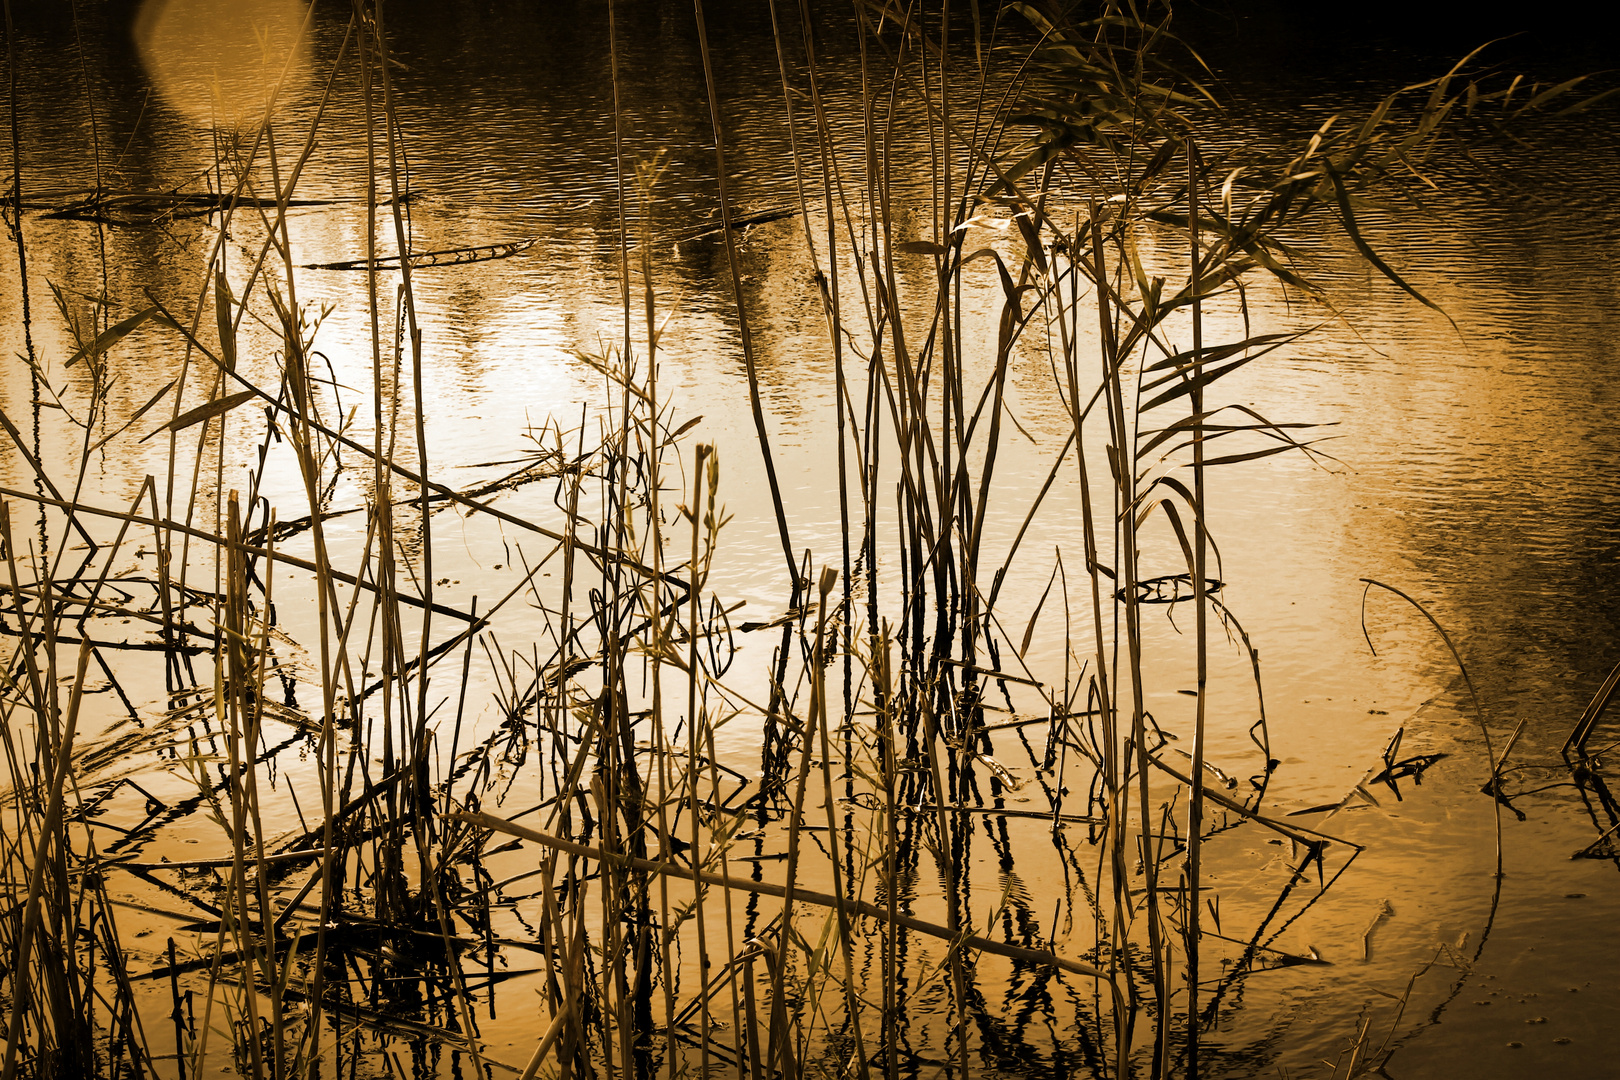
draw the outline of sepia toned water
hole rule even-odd
[[[1208,1067],[1221,1076],[1295,1074],[1337,1054],[1366,1021],[1395,1047],[1389,1077],[1603,1075],[1620,1049],[1619,860],[1569,857],[1614,824],[1571,783],[1558,751],[1620,649],[1620,124],[1613,108],[1526,124],[1519,142],[1486,138],[1362,217],[1368,238],[1444,317],[1391,287],[1331,228],[1295,238],[1330,286],[1334,311],[1261,284],[1246,297],[1254,333],[1317,328],[1221,385],[1222,394],[1275,420],[1319,423],[1326,462],[1287,454],[1223,469],[1210,482],[1224,599],[1259,651],[1275,772],[1268,801],[1277,815],[1338,802],[1373,768],[1398,729],[1402,755],[1444,755],[1419,778],[1299,821],[1366,847],[1321,903],[1306,907],[1274,944],[1329,963],[1254,972],[1221,1004]],[[512,258],[416,272],[413,283],[424,337],[424,440],[436,473],[457,488],[501,475],[549,422],[569,431],[608,407],[604,380],[579,354],[602,355],[622,336],[617,162],[660,171],[645,201],[631,188],[623,209],[633,236],[647,219],[663,330],[661,392],[722,459],[721,497],[731,512],[711,587],[750,619],[778,615],[789,593],[749,412],[731,284],[712,228],[718,211],[710,118],[689,7],[626,3],[618,28],[621,129],[617,148],[605,13],[594,5],[398,4],[389,8],[415,251],[534,241]],[[165,89],[149,71],[188,71],[198,57],[162,34],[136,42],[134,7],[112,3],[79,12],[17,4],[14,42],[23,197],[33,206],[61,206],[95,184],[145,191],[218,189],[220,144],[199,111],[230,109]],[[219,218],[196,216],[112,224],[50,219],[38,208],[22,216],[28,263],[28,325],[13,245],[0,263],[0,410],[35,435],[43,464],[76,460],[79,434],[35,406],[23,351],[59,365],[73,351],[49,285],[132,312],[153,299],[189,316],[204,290]],[[793,545],[833,561],[840,540],[826,325],[799,216],[763,220],[740,236],[744,294]],[[1223,136],[1231,147],[1295,146],[1338,111],[1358,121],[1385,91],[1442,72],[1457,54],[1373,42],[1257,59],[1240,32],[1226,30],[1209,55],[1230,105]],[[796,208],[797,185],[768,5],[735,3],[709,11],[734,199],[745,214]],[[288,227],[297,263],[365,258],[366,121],[340,66],[312,156]],[[306,269],[295,281],[361,441],[367,435],[372,354],[365,274]],[[1069,423],[1042,355],[1026,350],[1015,359],[1008,405],[1029,437],[1011,441],[997,475],[1016,506],[1043,483]],[[433,566],[443,603],[500,595],[515,584],[513,536],[449,517],[437,527]],[[296,158],[344,39],[346,13],[317,7],[287,75],[275,137],[282,171]],[[1366,577],[1399,587],[1438,618],[1468,665],[1498,755],[1522,722],[1506,785],[1520,814],[1501,809],[1502,880],[1495,880],[1497,808],[1480,790],[1490,770],[1480,724],[1445,645],[1417,612],[1381,591],[1364,598]],[[1004,604],[1027,619],[1053,570],[1052,548],[1074,540],[1079,494],[1058,488],[1009,571]],[[1233,647],[1217,657],[1210,760],[1250,773],[1248,659]],[[122,439],[94,458],[81,499],[126,508],[147,474],[169,485],[166,440]],[[115,353],[112,415],[127,418],[179,371],[175,340],[146,330]],[[847,12],[827,12],[821,60],[834,134],[857,146],[859,72]],[[1236,908],[1279,853],[1241,830],[1211,843],[1207,871]],[[1167,732],[1192,725],[1168,651],[1180,630],[1159,613],[1148,626],[1153,714]],[[926,237],[929,146],[915,124],[917,174],[893,180]],[[223,245],[233,282],[252,264],[263,230],[244,217]],[[241,365],[274,381],[273,333],[245,324]],[[334,508],[364,505],[370,469],[359,462],[331,495]],[[1000,289],[987,268],[963,299],[970,315],[995,312]],[[527,488],[500,496],[510,513],[546,515],[551,493]],[[0,456],[0,487],[29,489],[34,477],[10,446]],[[244,487],[259,433],[247,433],[220,488]],[[304,498],[291,473],[268,473],[266,496],[292,509]],[[722,751],[742,770],[759,737],[737,724]],[[214,834],[191,818],[173,823],[152,850]],[[1566,78],[1557,52],[1504,55]],[[509,642],[542,629],[519,610],[499,627]],[[327,526],[337,545],[364,537],[360,515]],[[1043,626],[1033,654],[1061,665],[1061,641]],[[1239,314],[1225,310],[1206,333],[1243,336]],[[300,581],[288,579],[282,604],[296,627]],[[0,176],[12,177],[11,141],[0,138]],[[151,707],[163,689],[155,674],[136,704]],[[988,525],[1003,548],[1021,521]],[[510,1045],[531,1045],[533,1032],[514,1022]],[[1023,867],[1030,889],[1059,888]]]

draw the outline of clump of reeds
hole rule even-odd
[[[12,418],[0,417],[36,487],[0,492],[4,630],[12,644],[0,696],[8,787],[0,836],[6,1077],[104,1074],[299,1077],[393,1068],[403,1045],[430,1071],[503,1065],[520,1075],[879,1075],[1066,1066],[1100,1076],[1198,1074],[1201,1033],[1249,971],[1285,955],[1270,944],[1289,904],[1312,903],[1310,872],[1354,852],[1264,812],[1272,759],[1253,650],[1220,593],[1205,474],[1274,453],[1315,453],[1300,424],[1221,402],[1222,379],[1295,339],[1277,334],[1208,341],[1212,308],[1237,310],[1252,276],[1315,292],[1275,234],[1304,215],[1332,216],[1375,267],[1426,304],[1367,244],[1355,224],[1355,193],[1424,158],[1453,114],[1512,100],[1445,75],[1411,113],[1386,100],[1358,127],[1322,128],[1293,159],[1239,171],[1211,158],[1203,90],[1162,60],[1163,25],[1119,12],[1085,23],[1022,3],[957,17],[877,5],[856,8],[861,144],[838,144],[820,76],[815,12],[773,8],[805,230],[832,356],[841,549],[802,552],[778,487],[735,239],[716,72],[697,4],[725,249],[750,400],[784,558],[781,613],[740,625],[710,585],[727,523],[720,464],[739,450],[686,442],[691,416],[659,383],[655,168],[618,163],[623,337],[582,360],[602,376],[603,397],[576,428],[545,427],[531,461],[489,486],[459,492],[432,479],[398,110],[381,5],[357,4],[337,70],[310,128],[294,137],[270,122],[222,137],[216,237],[204,288],[189,312],[147,298],[125,319],[99,301],[85,318],[58,292],[78,350],[57,368],[29,354],[36,395],[78,433],[69,469],[40,460]],[[302,306],[286,219],[332,94],[356,95],[370,149],[366,242],[371,352],[369,442],[354,435],[316,343],[319,317]],[[434,519],[447,507],[520,534],[521,584],[492,603],[453,607],[434,596]],[[1237,827],[1270,830],[1292,853],[1274,900],[1235,935],[1203,892],[1208,838]],[[1032,356],[1048,367],[1068,425],[1040,490],[1013,506],[999,483],[1017,423],[1007,404],[1012,367]],[[1159,601],[1191,607],[1183,661],[1198,685],[1186,762],[1173,758],[1148,706],[1146,621]],[[1209,654],[1223,631],[1255,667],[1252,761],[1209,761]],[[126,509],[80,499],[94,455],[137,430],[168,441],[167,477],[148,477]],[[109,415],[122,351],[136,332],[164,333],[184,351],[180,373],[130,416]],[[497,1062],[480,1030],[519,950],[536,1038],[527,1061]],[[902,98],[916,109],[936,168],[921,232],[893,192]],[[1002,592],[1030,528],[1057,515],[1068,524],[1045,594],[1025,609]],[[140,858],[157,829],[197,812],[213,822],[216,854],[182,862]],[[297,664],[273,586],[279,567],[313,575]],[[488,497],[527,483],[552,484],[555,520],[526,520]],[[258,468],[246,490],[226,483],[226,431],[258,433]],[[122,683],[146,655],[161,657],[162,715],[133,705]],[[130,716],[85,736],[92,661]],[[502,642],[491,621],[516,600],[544,613],[543,639]],[[168,802],[143,788],[132,758],[164,761],[196,789]],[[255,317],[277,332],[274,377],[251,371],[240,338]],[[962,301],[974,263],[992,266],[1001,294],[987,324]],[[165,944],[131,966],[130,913],[166,920]],[[267,468],[296,477],[304,502],[284,515],[260,493]],[[760,761],[726,760],[716,733],[728,724],[759,731]],[[144,794],[145,819],[109,834],[102,808],[128,789]],[[773,642],[751,685],[731,670],[742,634]],[[1062,893],[1034,897],[1019,868],[1056,861]],[[361,542],[335,544],[324,524],[344,512],[365,515]],[[339,475],[365,474],[366,504],[334,511]],[[493,703],[466,701],[475,656],[494,682]],[[232,227],[260,244],[245,265],[221,241]],[[1006,225],[1005,241],[967,246],[987,219]],[[435,671],[456,696],[444,711],[428,688]],[[141,882],[141,901],[117,899],[109,881]],[[1146,235],[1177,257],[1147,262]],[[156,570],[130,562],[136,536]]]

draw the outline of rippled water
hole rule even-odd
[[[1448,755],[1415,785],[1343,811],[1324,827],[1367,847],[1325,902],[1288,927],[1278,946],[1333,963],[1255,974],[1222,1010],[1220,1070],[1243,1076],[1333,1056],[1367,1014],[1399,1044],[1390,1076],[1513,1076],[1606,1068],[1620,1050],[1616,862],[1568,858],[1599,831],[1555,761],[1566,734],[1620,651],[1620,124],[1611,110],[1533,125],[1523,145],[1497,140],[1435,170],[1445,187],[1364,217],[1368,237],[1450,320],[1398,294],[1334,235],[1302,236],[1333,288],[1336,315],[1260,287],[1248,298],[1256,332],[1323,322],[1301,345],[1251,368],[1223,390],[1270,417],[1332,424],[1327,468],[1285,455],[1241,466],[1216,478],[1213,522],[1229,604],[1261,653],[1277,772],[1272,795],[1279,813],[1336,801],[1362,777],[1403,723],[1403,752]],[[390,6],[417,251],[534,238],[514,259],[418,273],[415,293],[426,334],[427,442],[437,466],[466,484],[493,473],[549,415],[570,426],[602,380],[576,356],[619,334],[615,149],[605,29],[596,5],[400,5]],[[713,587],[764,615],[784,603],[780,552],[753,443],[730,294],[713,240],[694,238],[716,214],[708,108],[687,8],[630,4],[620,27],[624,159],[663,165],[648,213],[661,239],[657,288],[670,312],[662,384],[722,455],[725,500],[736,514]],[[24,196],[44,205],[96,182],[147,190],[207,183],[215,143],[149,91],[120,6],[85,13],[83,58],[62,12],[16,13]],[[760,350],[760,375],[796,546],[831,553],[838,540],[836,492],[827,484],[831,377],[820,305],[797,217],[758,224],[742,240],[745,292]],[[104,229],[26,214],[33,347],[48,356],[69,352],[46,282],[136,308],[144,289],[183,312],[196,300],[216,218]],[[1232,98],[1232,143],[1292,144],[1336,111],[1363,112],[1385,88],[1444,69],[1442,56],[1348,44],[1332,64],[1260,72],[1231,46],[1211,54]],[[789,208],[797,199],[767,6],[736,4],[712,13],[735,196],[746,212]],[[337,201],[296,211],[290,225],[297,262],[363,258],[365,119],[348,99],[332,106],[300,195]],[[1414,611],[1381,594],[1361,604],[1366,576],[1420,597],[1457,643],[1480,693],[1497,752],[1522,720],[1511,790],[1539,788],[1502,816],[1503,883],[1494,895],[1495,827],[1479,725],[1442,644]],[[369,329],[362,276],[308,270],[296,282],[302,303],[331,309],[318,338],[343,385],[369,385]],[[1009,451],[1005,483],[1039,485],[1065,421],[1039,356],[1018,357],[1010,403],[1035,440]],[[494,594],[510,586],[503,537],[467,532],[434,556],[451,595]],[[117,413],[143,402],[175,372],[173,346],[137,343],[119,371]],[[856,59],[830,16],[823,59],[836,131],[855,131]],[[1210,861],[1235,913],[1276,854],[1246,834]],[[98,466],[95,496],[116,504],[165,461],[157,440]],[[290,161],[323,89],[314,75],[292,86],[279,154]],[[6,355],[25,348],[14,259],[0,277]],[[309,70],[328,72],[344,38],[341,20],[317,10]],[[1051,572],[1043,557],[1013,569],[1009,605],[1027,609]],[[8,364],[0,404],[13,419],[29,415],[27,372]],[[1150,705],[1166,730],[1190,723],[1191,706],[1169,689]],[[1026,550],[1049,551],[1064,531],[1060,513],[1042,521]],[[928,147],[917,144],[918,176],[896,178],[901,196],[921,199]],[[238,273],[255,242],[247,233],[226,245]],[[1411,1005],[1397,1021],[1388,1004],[1417,974]],[[5,487],[25,486],[21,461],[0,459]],[[1244,745],[1237,729],[1214,737],[1211,758]],[[515,493],[512,512],[538,511],[547,495]],[[1218,676],[1238,681],[1248,663],[1233,650]],[[43,456],[66,455],[66,434],[46,432]],[[339,505],[364,498],[360,475],[338,491]],[[244,349],[244,363],[269,373],[270,358]],[[1177,631],[1165,621],[1149,630],[1162,643]]]

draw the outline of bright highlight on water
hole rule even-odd
[[[161,99],[193,123],[240,128],[259,122],[280,101],[306,84],[310,74],[306,20],[309,6],[299,0],[144,0],[133,29],[141,58]]]

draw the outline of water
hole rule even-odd
[[[1615,1053],[1620,1007],[1603,978],[1616,965],[1614,860],[1569,859],[1610,824],[1570,787],[1557,753],[1585,702],[1616,660],[1620,585],[1619,395],[1620,126],[1612,110],[1531,125],[1524,144],[1482,142],[1472,162],[1435,162],[1443,188],[1361,211],[1366,235],[1454,324],[1383,283],[1334,231],[1299,236],[1331,287],[1335,313],[1262,285],[1248,298],[1256,332],[1323,323],[1308,339],[1250,367],[1221,391],[1271,418],[1328,424],[1323,467],[1291,454],[1240,465],[1216,477],[1213,523],[1228,603],[1260,652],[1276,772],[1270,797],[1276,815],[1336,802],[1362,779],[1403,724],[1402,753],[1446,756],[1397,796],[1380,785],[1336,814],[1289,818],[1366,846],[1324,901],[1311,906],[1272,944],[1332,962],[1254,973],[1223,1003],[1211,1067],[1228,1076],[1301,1069],[1336,1054],[1367,1016],[1377,1045],[1390,1033],[1389,1076],[1518,1075],[1603,1068]],[[605,26],[594,4],[526,11],[402,3],[388,14],[412,199],[408,216],[415,251],[534,238],[524,255],[415,275],[425,350],[426,441],[435,471],[459,488],[502,473],[549,416],[568,429],[603,400],[603,379],[579,358],[620,335],[614,129]],[[709,116],[689,10],[652,3],[621,13],[623,157],[664,167],[650,200],[659,304],[667,314],[661,383],[680,421],[702,415],[691,434],[719,447],[730,524],[712,587],[750,619],[778,614],[788,595],[752,428],[724,253],[703,231],[717,211]],[[24,195],[55,206],[95,182],[141,190],[203,187],[216,166],[215,141],[149,86],[121,7],[85,12],[77,33],[65,12],[16,12]],[[796,216],[758,224],[741,239],[744,292],[794,545],[831,558],[840,532],[829,483],[831,374],[822,311]],[[120,314],[144,305],[143,291],[189,315],[219,220],[201,216],[107,229],[26,214],[33,348],[58,362],[71,351],[47,285],[110,298]],[[1364,113],[1384,89],[1441,71],[1455,53],[1347,41],[1329,60],[1290,69],[1264,65],[1239,39],[1210,53],[1232,96],[1231,143],[1291,146],[1335,112]],[[797,199],[768,8],[735,4],[710,10],[734,198],[746,212],[792,207]],[[327,203],[296,210],[288,223],[297,263],[363,258],[365,119],[351,95],[335,97],[298,194]],[[297,277],[299,302],[327,314],[316,340],[343,387],[371,381],[364,275],[307,270]],[[1010,405],[1034,442],[1013,440],[1000,474],[1005,485],[1038,486],[1066,422],[1040,355],[1021,351],[1011,376]],[[512,588],[516,537],[444,519],[433,559],[445,603]],[[1479,693],[1497,754],[1522,720],[1507,785],[1525,819],[1503,810],[1501,891],[1482,730],[1443,645],[1417,612],[1378,590],[1363,603],[1365,577],[1417,596],[1456,641]],[[1240,829],[1215,842],[1209,862],[1233,925],[1272,899],[1279,849]],[[323,8],[276,133],[282,170],[295,155],[344,39],[344,23]],[[146,330],[118,355],[112,415],[127,418],[179,370],[175,338]],[[148,471],[166,485],[167,446],[126,440],[94,461],[86,501],[126,507]],[[1032,611],[1077,496],[1060,488],[1005,586],[1009,611]],[[822,58],[835,133],[853,134],[858,71],[842,10],[828,14]],[[1234,648],[1217,656],[1214,707],[1248,715],[1247,659]],[[1149,705],[1166,731],[1190,729],[1191,699],[1175,695],[1177,664],[1161,660],[1167,681]],[[244,324],[243,365],[261,384],[276,377],[270,331]],[[925,236],[927,147],[911,124],[918,174],[895,179]],[[0,278],[8,356],[25,350],[15,263]],[[1244,776],[1254,762],[1240,724],[1212,736],[1211,757]],[[31,413],[28,373],[15,363],[0,385],[0,407],[19,424]],[[251,222],[224,244],[238,288],[257,244]],[[194,815],[169,825],[157,846],[207,841],[213,828]],[[990,266],[969,277],[969,311],[993,311],[997,285]],[[76,433],[44,423],[41,460],[68,462]],[[499,504],[517,515],[545,515],[550,493],[526,487]],[[331,503],[358,506],[370,480],[364,467],[346,473]],[[253,436],[243,436],[221,487],[245,486]],[[293,476],[271,471],[266,494],[287,507],[302,502]],[[162,707],[156,675],[132,683],[138,708]],[[18,454],[0,459],[6,488],[33,483]],[[740,763],[759,739],[738,727],[724,750]],[[369,398],[354,390],[356,439],[370,438]],[[518,611],[500,626],[509,642],[540,626]],[[333,521],[335,543],[358,542],[363,521]],[[1059,891],[1033,867],[1020,867],[1037,898]],[[1177,631],[1157,615],[1149,636],[1167,650]],[[1549,68],[1574,62],[1567,52],[1518,57]],[[148,784],[162,797],[185,789],[171,775]],[[310,601],[290,574],[283,607]],[[1398,1019],[1390,1001],[1418,977]],[[1004,545],[1018,521],[989,526]],[[1044,628],[1034,654],[1055,656]]]

